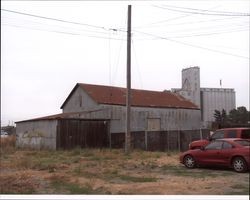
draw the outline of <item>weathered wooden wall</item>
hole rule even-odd
[[[188,149],[188,146],[191,141],[198,140],[202,138],[204,139],[208,137],[209,133],[209,130],[204,129],[202,130],[195,130],[173,131],[159,131],[143,132],[145,131],[137,132],[132,132],[131,135],[131,144],[132,148],[137,149],[141,149],[151,151],[184,151]],[[114,133],[112,134],[111,135],[111,147],[114,148],[124,148],[125,140],[125,133]]]
[[[70,149],[78,147],[85,148],[105,148],[109,147],[109,123],[108,121],[100,120],[88,120],[70,119],[64,120],[59,120],[57,130],[57,149]]]

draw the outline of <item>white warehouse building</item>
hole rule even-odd
[[[201,113],[201,128],[210,128],[212,123],[214,120],[214,111],[217,110],[222,111],[223,108],[228,114],[232,109],[235,109],[236,105],[235,96],[235,92],[233,88],[200,88],[200,67],[191,67],[182,70],[182,89],[177,89],[175,88],[171,91],[178,93],[187,99],[191,101],[197,105],[200,109]]]

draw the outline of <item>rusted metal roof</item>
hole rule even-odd
[[[14,123],[26,122],[31,121],[46,120],[54,120],[59,119],[68,118],[73,115],[77,113],[61,113],[59,114],[58,114],[47,116],[36,118],[31,119],[27,120],[24,120],[16,122]]]
[[[25,120],[19,121],[14,123],[28,122],[32,121],[47,120],[52,120],[69,119],[86,120],[96,120],[96,121],[100,120],[104,121],[102,120],[110,120],[108,119],[94,119],[90,118],[92,119],[84,118],[79,118],[79,114],[80,115],[84,113],[88,113],[93,112],[95,111],[80,111],[82,112],[77,112],[61,113],[53,115],[46,116],[42,117],[36,118]]]
[[[131,89],[131,106],[140,107],[144,107],[167,108],[174,108],[195,109],[199,109],[195,104],[178,94],[166,91],[151,91],[147,90]],[[85,91],[93,100],[100,104],[119,105],[126,106],[126,88],[108,86],[96,85],[87,84],[81,83],[77,83],[61,107],[62,109],[70,98],[74,91],[79,87]]]

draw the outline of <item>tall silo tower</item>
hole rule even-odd
[[[195,67],[197,66],[188,68],[182,70],[182,87],[181,91],[178,92],[187,99],[194,103],[200,108],[200,103],[201,105],[200,98],[200,71],[199,67]]]

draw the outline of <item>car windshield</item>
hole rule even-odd
[[[250,146],[250,142],[246,140],[236,140],[235,142],[243,146]]]

